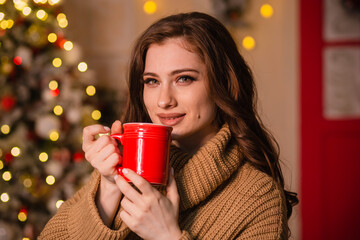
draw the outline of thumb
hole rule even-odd
[[[123,131],[121,122],[118,120],[116,120],[112,125],[111,130],[111,134],[122,133]]]
[[[167,187],[167,197],[173,205],[174,206],[178,209],[176,209],[178,212],[180,198],[179,196],[177,187],[174,175],[174,170],[172,167],[170,170],[169,179]]]

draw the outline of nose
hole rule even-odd
[[[162,85],[160,90],[158,99],[157,103],[158,107],[166,109],[166,108],[170,108],[175,106],[176,105],[176,101],[175,97],[171,88],[171,86]]]

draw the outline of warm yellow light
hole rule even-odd
[[[6,1],[7,0],[0,0],[0,4],[4,4]]]
[[[24,237],[23,236],[22,240],[30,240],[30,238]]]
[[[28,7],[25,7],[22,11],[22,13],[26,16],[28,16],[31,12],[32,11],[30,7],[26,6]]]
[[[46,177],[46,183],[49,185],[53,185],[55,182],[55,177],[51,175],[50,175]]]
[[[59,3],[61,1],[59,0],[48,0],[48,3],[51,5],[55,5]]]
[[[246,36],[243,40],[242,43],[243,47],[248,50],[252,50],[255,46],[255,40],[254,38],[250,36]]]
[[[70,41],[66,41],[64,44],[64,48],[66,51],[70,51],[73,47],[73,43]]]
[[[45,152],[43,152],[39,154],[39,160],[42,162],[46,162],[48,159],[48,154]]]
[[[90,85],[86,88],[86,92],[88,96],[94,96],[96,93],[96,88],[94,86]]]
[[[78,65],[78,70],[81,72],[85,72],[86,71],[88,67],[86,63],[84,62],[80,62]]]
[[[2,29],[6,29],[8,26],[8,21],[6,20],[4,20],[0,22],[0,26]]]
[[[7,21],[7,28],[9,29],[13,27],[14,23],[14,21],[10,19],[8,20]]]
[[[145,13],[150,14],[152,14],[156,12],[157,8],[157,6],[155,2],[153,1],[146,1],[143,7],[143,8],[145,12]]]
[[[42,4],[46,4],[47,0],[33,0],[35,3],[40,4],[38,3]]]
[[[32,180],[29,178],[25,178],[27,179],[24,179],[23,183],[26,188],[30,188],[32,185]]]
[[[57,35],[54,33],[50,33],[48,36],[48,41],[52,43],[56,42],[57,38]]]
[[[48,15],[45,11],[41,9],[42,10],[38,10],[36,14],[37,18],[44,21],[45,20],[47,19]]]
[[[59,134],[56,130],[52,130],[54,131],[51,131],[49,135],[49,139],[52,141],[57,141],[59,138]]]
[[[10,171],[5,171],[2,175],[3,180],[6,181],[10,181],[12,177],[12,175]]]
[[[10,126],[6,124],[2,125],[0,129],[3,134],[9,134],[10,132]]]
[[[54,58],[52,62],[53,66],[57,68],[61,66],[62,64],[62,60],[59,58]]]
[[[58,87],[58,82],[55,80],[53,80],[49,82],[49,89],[52,90],[56,90]]]
[[[1,194],[0,197],[1,201],[4,202],[8,202],[10,199],[9,195],[7,195],[9,194],[5,192]]]
[[[27,5],[25,2],[21,1],[14,1],[14,6],[18,11],[22,11]]]
[[[260,11],[261,15],[265,18],[270,18],[273,14],[273,9],[271,5],[267,4],[263,4],[260,9]]]
[[[18,157],[19,156],[21,152],[19,147],[14,147],[11,149],[11,153],[14,157]]]
[[[3,12],[0,12],[0,21],[4,19],[5,15]]]
[[[62,200],[58,200],[56,203],[56,208],[60,208],[60,207],[64,201]]]
[[[0,160],[0,170],[3,169],[4,165],[3,161]]]
[[[63,13],[59,13],[57,16],[57,21],[59,21],[63,19],[66,19],[66,15]]]
[[[66,28],[68,26],[68,22],[67,19],[62,19],[58,21],[59,27],[64,28]]]
[[[25,222],[27,220],[27,216],[26,213],[22,212],[19,212],[18,216],[18,220],[22,222]]]
[[[56,105],[53,109],[54,114],[58,116],[59,116],[63,113],[63,109],[60,105]]]
[[[101,112],[98,110],[94,110],[91,115],[94,120],[99,120],[101,117]]]

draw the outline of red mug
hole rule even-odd
[[[151,183],[155,185],[167,185],[169,166],[169,150],[171,138],[172,127],[158,124],[146,123],[125,123],[123,126],[123,134],[113,134],[110,136],[120,141],[120,142],[123,147],[122,156],[122,164],[118,168],[118,173],[128,181],[124,176],[122,172],[123,168],[131,169]]]

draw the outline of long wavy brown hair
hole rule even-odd
[[[123,118],[123,122],[151,122],[143,101],[143,86],[142,75],[144,71],[146,54],[151,44],[159,44],[171,38],[182,38],[191,46],[191,50],[197,53],[206,65],[210,93],[217,107],[216,123],[219,127],[226,123],[228,124],[233,137],[237,142],[247,161],[261,171],[273,177],[280,186],[284,189],[284,180],[279,161],[279,146],[274,138],[263,124],[256,110],[256,89],[251,71],[238,50],[236,44],[228,30],[216,19],[204,13],[194,12],[174,15],[161,19],[152,25],[139,37],[134,48],[130,64],[130,70],[128,79],[129,93],[127,105]],[[292,207],[298,203],[298,199],[295,193],[284,190],[286,199],[287,211],[287,218],[292,215]]]

